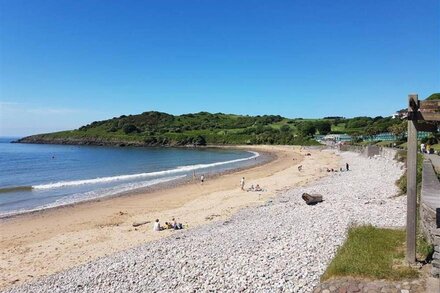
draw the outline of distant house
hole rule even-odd
[[[322,141],[324,139],[325,135],[324,135],[316,134],[318,135],[314,135],[314,139],[317,141]]]
[[[352,141],[352,136],[345,134],[337,134],[339,135],[335,135],[335,138],[337,142],[348,142]]]
[[[315,138],[316,140],[320,141],[324,141],[343,142],[348,142],[352,140],[352,138],[350,135],[344,134],[329,134],[324,136],[322,135],[316,135]]]
[[[386,133],[380,133],[376,135],[370,136],[362,136],[363,140],[368,141],[374,142],[379,141],[394,141],[398,140],[398,137],[393,134],[389,132],[384,132]],[[420,131],[418,131],[417,134],[417,139],[419,140],[425,138],[429,136],[430,132]],[[407,137],[407,135],[405,132],[404,137]]]
[[[392,116],[393,119],[403,119],[407,118],[408,112],[408,110],[406,109],[402,109],[398,111],[394,114]]]
[[[397,137],[393,134],[389,132],[384,132],[386,133],[381,133],[371,136],[363,136],[363,140],[368,141],[393,141],[397,140]]]

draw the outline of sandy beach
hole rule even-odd
[[[196,182],[172,188],[91,202],[0,220],[0,233],[1,237],[0,248],[0,290],[15,284],[25,283],[111,254],[171,235],[174,231],[168,230],[157,232],[152,232],[152,223],[156,218],[160,219],[162,224],[174,217],[189,229],[218,220],[224,220],[242,208],[262,204],[269,199],[297,186],[304,185],[327,175],[326,167],[339,168],[341,164],[339,157],[331,152],[314,149],[301,150],[297,147],[287,146],[242,146],[247,150],[270,152],[275,158],[266,164],[208,179],[203,185]],[[239,189],[240,178],[246,177],[246,186],[259,184],[265,192],[246,192]],[[151,222],[135,228],[132,223],[143,221]],[[297,166],[302,164],[303,170],[299,172]],[[305,156],[306,152],[312,155]]]

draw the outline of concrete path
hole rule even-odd
[[[425,154],[425,158],[426,158],[430,159],[433,165],[437,172],[438,174],[440,171],[440,157],[439,155],[429,154]]]
[[[358,293],[383,292],[406,293],[438,293],[438,291],[428,291],[432,289],[427,285],[436,287],[436,283],[431,283],[427,284],[426,280],[422,278],[413,280],[390,281],[382,280],[365,280],[348,277],[343,277],[341,278],[332,279],[322,283],[316,288],[314,289],[313,293]]]
[[[440,161],[437,161],[437,158],[432,158],[434,159],[430,162],[429,160],[424,160],[423,164],[422,185],[422,201],[430,208],[435,212],[437,208],[440,208],[440,183],[436,174],[433,167],[436,163],[440,163]],[[436,166],[440,168],[440,164]],[[435,163],[431,164],[433,160]]]

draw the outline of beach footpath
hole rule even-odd
[[[125,291],[144,292],[228,291],[233,292],[311,292],[319,283],[320,278],[339,247],[343,244],[348,228],[355,224],[370,224],[381,227],[403,227],[405,223],[405,196],[395,197],[398,192],[395,182],[404,171],[401,163],[381,157],[365,158],[350,152],[339,153],[340,159],[337,163],[350,163],[350,171],[329,173],[324,177],[305,185],[280,190],[279,195],[267,200],[261,205],[255,205],[242,209],[228,218],[218,220],[192,229],[179,231],[168,236],[64,271],[21,286],[10,288],[5,292],[121,292]],[[312,206],[306,205],[301,197],[304,192],[323,195],[324,201]],[[303,169],[307,169],[307,159],[303,159]]]

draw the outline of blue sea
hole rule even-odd
[[[197,148],[128,148],[114,147],[25,144],[11,143],[15,138],[0,138],[0,217],[75,203],[110,196],[115,196],[136,190],[146,189],[161,183],[192,179],[194,174],[199,178],[202,174],[206,176],[248,165],[256,164],[261,158],[258,153],[231,149]]]

